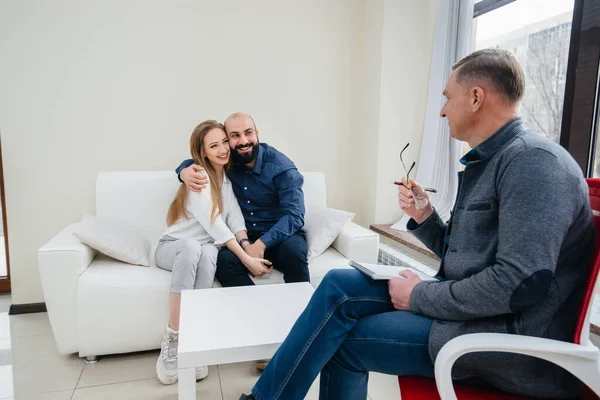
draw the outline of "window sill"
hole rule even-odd
[[[420,241],[411,233],[399,231],[391,228],[392,224],[382,224],[378,225],[370,225],[370,229],[377,233],[386,237],[394,241],[410,248],[432,259],[439,261],[440,259],[432,252]]]

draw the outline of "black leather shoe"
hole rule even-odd
[[[251,393],[250,395],[242,394],[239,399],[240,400],[255,400],[254,396]]]

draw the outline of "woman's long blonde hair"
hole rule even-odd
[[[196,126],[192,133],[190,140],[190,152],[195,164],[202,166],[207,173],[209,178],[211,191],[212,208],[211,215],[211,223],[214,223],[223,208],[223,203],[220,184],[218,183],[222,180],[217,178],[216,171],[212,164],[208,160],[205,155],[204,146],[204,140],[209,131],[216,129],[220,129],[225,131],[223,124],[213,120],[207,120]],[[182,183],[179,188],[169,208],[167,216],[167,226],[175,224],[181,217],[190,218],[185,208],[187,202],[188,190],[185,184]],[[225,172],[227,172],[231,163],[231,158],[225,166]]]

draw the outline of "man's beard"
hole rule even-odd
[[[231,152],[232,160],[234,163],[241,164],[245,164],[243,165],[249,164],[255,161],[258,155],[259,148],[259,144],[258,142],[252,145],[252,151],[247,153],[241,154],[238,151],[242,148],[246,148],[246,146],[236,146],[235,150]]]

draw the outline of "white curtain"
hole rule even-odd
[[[450,138],[447,121],[439,115],[446,98],[442,95],[448,76],[451,72],[452,65],[470,53],[471,49],[474,0],[439,0],[436,13],[436,21],[428,97],[423,136],[416,179],[421,185],[436,188],[438,192],[434,194],[428,193],[431,201],[443,220],[449,219],[458,187],[458,180],[457,175],[461,167],[459,160],[462,155],[462,142]],[[405,230],[409,217],[405,216],[391,227],[400,230]]]

